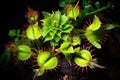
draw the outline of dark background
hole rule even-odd
[[[2,52],[4,49],[5,44],[9,41],[8,33],[9,29],[17,28],[21,28],[26,24],[26,20],[24,16],[27,11],[27,5],[34,9],[41,12],[42,11],[49,11],[56,10],[59,8],[58,5],[58,0],[22,0],[24,1],[18,0],[20,1],[16,0],[16,1],[11,0],[9,1],[5,0],[1,2],[0,3],[0,54],[2,54]],[[108,69],[97,69],[90,73],[88,76],[89,79],[87,80],[107,80],[105,79],[112,80],[120,80],[120,45],[120,38],[119,32],[114,31],[110,34],[112,35],[108,41],[106,46],[101,50],[100,49],[98,53],[101,60],[101,63],[106,65],[109,66]],[[32,80],[32,72],[31,68],[28,68],[28,66],[24,66],[24,65],[20,68],[19,66],[15,66],[11,63],[8,63],[10,64],[4,66],[0,65],[0,80],[7,80],[7,78],[13,80]],[[105,15],[113,20],[118,23],[120,23],[120,18],[119,11],[120,9],[119,2],[118,2],[115,0],[111,0],[111,3],[112,1],[114,5],[114,9],[110,11],[106,14]],[[107,0],[106,1],[107,3]]]

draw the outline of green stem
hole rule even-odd
[[[33,75],[33,80],[35,80],[37,77],[40,71],[41,73],[40,77],[42,74],[43,76],[43,74],[45,70],[43,67],[41,68],[37,71],[36,72],[34,76]]]
[[[84,17],[87,16],[94,14],[95,14],[104,10],[110,7],[111,5],[109,2],[107,5],[103,7],[92,12],[88,13],[85,14]]]
[[[55,46],[53,42],[52,47],[52,54],[56,53],[55,52]]]
[[[96,67],[105,69],[105,67],[100,65],[96,63],[91,61],[90,64],[94,65]]]
[[[78,6],[79,2],[79,0],[78,0],[74,8],[76,8]]]
[[[35,80],[37,76],[37,75],[39,72],[39,70],[38,70],[33,77],[33,80]]]

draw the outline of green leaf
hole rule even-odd
[[[61,16],[60,21],[61,25],[60,26],[64,25],[68,20],[69,19],[65,14]]]
[[[59,24],[60,19],[61,15],[60,11],[56,11],[54,14],[53,18],[52,18],[55,25],[57,27]]]
[[[55,57],[50,58],[43,66],[45,69],[53,69],[57,66],[58,62],[57,58]]]
[[[45,37],[49,32],[49,28],[47,27],[43,27],[43,29],[42,36]]]
[[[51,25],[52,21],[51,15],[50,17],[45,18],[42,20],[41,20],[43,23],[43,29],[45,27],[49,27]]]
[[[114,24],[107,24],[103,26],[105,30],[111,30],[118,27],[120,28],[120,25]]]
[[[85,36],[86,34],[86,37],[90,43],[94,46],[99,49],[101,48],[101,46],[99,42],[102,38],[104,33],[103,34],[103,30],[102,29],[95,31],[91,31],[93,30],[86,29]]]
[[[74,53],[79,53],[80,51],[80,47],[78,47],[74,49]]]
[[[16,35],[20,35],[20,29],[17,29],[16,31]]]
[[[17,48],[17,58],[20,60],[26,60],[30,58],[32,54],[30,47],[26,45],[19,45]]]
[[[64,42],[60,45],[60,47],[58,51],[62,52],[64,55],[67,55],[74,52],[73,46],[69,45],[72,43],[66,41]]]
[[[79,51],[81,52],[78,53],[78,57],[79,56],[84,59],[90,61],[92,58],[90,51],[83,49]]]
[[[36,69],[32,70],[36,73],[34,74],[37,74],[37,77],[43,75],[45,71],[45,70],[42,66],[40,69]]]
[[[101,44],[99,42],[95,41],[92,42],[92,43],[96,48],[101,49]]]
[[[93,11],[93,6],[90,4],[88,4],[84,6],[85,13],[87,13]]]
[[[67,16],[76,20],[76,19],[79,15],[80,13],[79,12],[79,8],[68,8],[67,11]]]
[[[62,31],[61,30],[57,30],[56,35],[60,37],[58,38],[61,38]]]
[[[56,33],[56,30],[53,30],[49,31],[50,36],[52,36],[52,40],[53,39]]]
[[[96,0],[95,5],[99,10],[100,6],[100,3],[101,2],[97,1]]]
[[[44,52],[40,53],[37,57],[37,62],[40,67],[40,68],[47,69],[52,69],[56,67],[58,62],[56,57],[52,57],[51,59],[51,55],[50,52]]]
[[[99,16],[98,18],[95,14],[93,22],[91,22],[93,23],[89,25],[87,29],[94,31],[98,30],[101,26],[101,22],[99,18]]]
[[[85,67],[89,65],[89,63],[92,59],[91,53],[87,50],[83,49],[84,50],[80,50],[77,54],[76,52],[77,56],[77,57],[74,58],[75,63],[79,66],[81,67]]]
[[[49,41],[53,39],[53,36],[52,36],[49,34],[45,36],[45,41]]]
[[[64,29],[63,32],[66,33],[71,33],[69,32],[73,30],[73,26],[69,24],[68,23],[65,27],[64,25]]]
[[[16,35],[16,30],[14,28],[13,30],[9,30],[8,35],[9,36],[12,38],[13,37]]]
[[[86,0],[82,0],[82,7],[84,7],[89,4],[87,2]]]
[[[89,61],[82,59],[78,57],[75,57],[74,60],[77,65],[81,67],[85,67],[88,66],[89,62]]]
[[[44,68],[41,68],[38,73],[37,76],[40,76],[44,74],[45,70]]]
[[[62,50],[69,47],[70,46],[70,42],[63,42],[60,46],[61,51]]]
[[[74,52],[73,46],[71,46],[69,47],[61,50],[61,51],[65,56],[70,54]]]
[[[51,13],[43,11],[42,13],[45,19],[46,18],[51,16]]]
[[[68,36],[68,32],[69,34],[71,30],[72,32],[73,26],[69,23],[67,23],[67,22],[69,18],[64,14],[63,16],[60,11],[56,11],[54,12],[49,16],[42,20],[43,24],[43,26],[42,31],[43,29],[42,35],[45,41],[50,41],[50,43],[54,43],[55,42],[56,43],[60,41],[62,39],[63,40],[67,40]]]
[[[62,38],[65,42],[67,40],[69,35],[66,33],[62,33],[61,36],[61,40]]]
[[[51,56],[50,52],[41,52],[43,53],[39,53],[39,55],[37,57],[37,62],[39,66],[43,66],[50,57]]]
[[[33,40],[38,39],[42,36],[42,30],[39,26],[37,21],[35,24],[29,26],[26,31],[26,35],[29,39]]]
[[[80,36],[75,36],[72,38],[72,42],[71,43],[73,46],[80,45],[81,41],[79,37]]]
[[[60,37],[56,34],[54,37],[55,42],[56,42],[60,41]]]
[[[59,6],[61,7],[65,7],[66,5],[65,0],[59,0]]]

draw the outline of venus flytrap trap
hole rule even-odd
[[[88,66],[90,61],[92,60],[92,58],[91,53],[87,50],[83,50],[85,49],[81,50],[77,53],[76,54],[77,57],[74,58],[75,63],[79,66],[84,67]]]
[[[105,68],[104,66],[97,64],[100,63],[96,60],[98,59],[93,58],[93,49],[97,50],[102,49],[102,47],[101,43],[105,36],[106,32],[115,28],[119,26],[117,25],[112,24],[106,23],[108,24],[101,24],[105,22],[102,21],[100,17],[100,16],[96,14],[110,7],[110,4],[100,9],[100,5],[99,1],[95,2],[96,9],[91,5],[93,5],[91,0],[85,0],[81,1],[82,5],[78,4],[81,2],[78,0],[76,3],[76,0],[59,0],[59,6],[63,8],[63,10],[59,10],[50,12],[43,11],[42,14],[45,18],[40,19],[39,12],[32,9],[33,8],[28,7],[28,11],[25,16],[26,17],[28,21],[28,25],[27,26],[24,30],[19,30],[21,29],[16,30],[14,29],[9,31],[9,35],[12,39],[6,46],[6,50],[12,54],[13,53],[17,59],[23,62],[28,60],[31,59],[31,61],[36,62],[36,63],[32,65],[37,66],[37,68],[34,68],[33,71],[35,75],[33,76],[33,80],[36,80],[37,77],[41,77],[46,74],[48,70],[57,72],[57,70],[62,71],[61,68],[62,65],[59,63],[63,58],[67,60],[70,65],[70,67],[76,69],[78,72],[82,67],[82,71],[86,71],[84,69],[88,70],[88,67],[92,69],[97,68],[95,67],[101,68]],[[86,19],[92,19],[91,23],[87,24],[87,26],[83,26],[86,21]],[[68,74],[62,73],[66,76]],[[61,57],[62,54],[65,57]],[[67,79],[70,80],[75,80],[73,79]],[[83,6],[82,7],[82,8],[79,7]],[[83,27],[80,26],[82,25]]]
[[[32,40],[39,39],[41,37],[42,33],[42,30],[39,26],[37,21],[34,25],[29,25],[26,31],[26,34],[28,38]]]
[[[26,45],[19,45],[17,48],[17,58],[20,60],[26,60],[30,58],[32,54],[30,47]]]
[[[67,7],[67,11],[66,12],[68,17],[72,18],[72,19],[76,20],[77,17],[80,16],[80,9],[78,5],[79,4],[79,0],[78,0],[77,4],[75,6],[69,5]]]
[[[38,54],[37,59],[37,63],[39,67],[39,69],[35,69],[33,70],[37,73],[36,74],[33,79],[37,78],[36,77],[36,76],[40,76],[44,74],[45,70],[50,70],[55,68],[56,66],[57,68],[58,61],[56,57],[51,55],[51,53],[49,52],[42,52]]]
[[[100,22],[99,16],[98,18],[95,14],[93,22],[86,28],[85,35],[89,42],[97,48],[101,48],[101,46],[98,41],[100,41],[102,39],[104,32],[103,34],[103,30],[100,29],[101,25],[101,20]]]
[[[86,49],[82,49],[76,52],[75,53],[74,61],[75,65],[74,65],[76,68],[78,70],[82,69],[82,71],[83,73],[86,69],[87,73],[88,71],[87,72],[88,68],[94,69],[96,67],[101,68],[105,68],[105,67],[100,65],[97,63],[97,59],[93,58],[91,51]],[[78,67],[76,67],[76,66],[77,66]]]

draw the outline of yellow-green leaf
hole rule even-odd
[[[94,19],[92,23],[92,24],[89,25],[87,29],[94,31],[98,30],[99,29],[101,25],[101,20],[100,22],[99,16],[98,18],[95,14]]]
[[[46,69],[54,69],[57,65],[58,62],[56,57],[53,57],[51,58],[45,63],[43,67]]]
[[[32,40],[39,39],[42,35],[42,30],[39,26],[37,21],[35,24],[31,25],[27,28],[26,33],[27,37]]]
[[[37,57],[37,62],[39,66],[43,66],[50,56],[51,55],[50,52],[44,52],[40,53]]]
[[[30,47],[26,45],[19,45],[17,49],[17,58],[20,60],[26,60],[30,58],[32,54]]]

